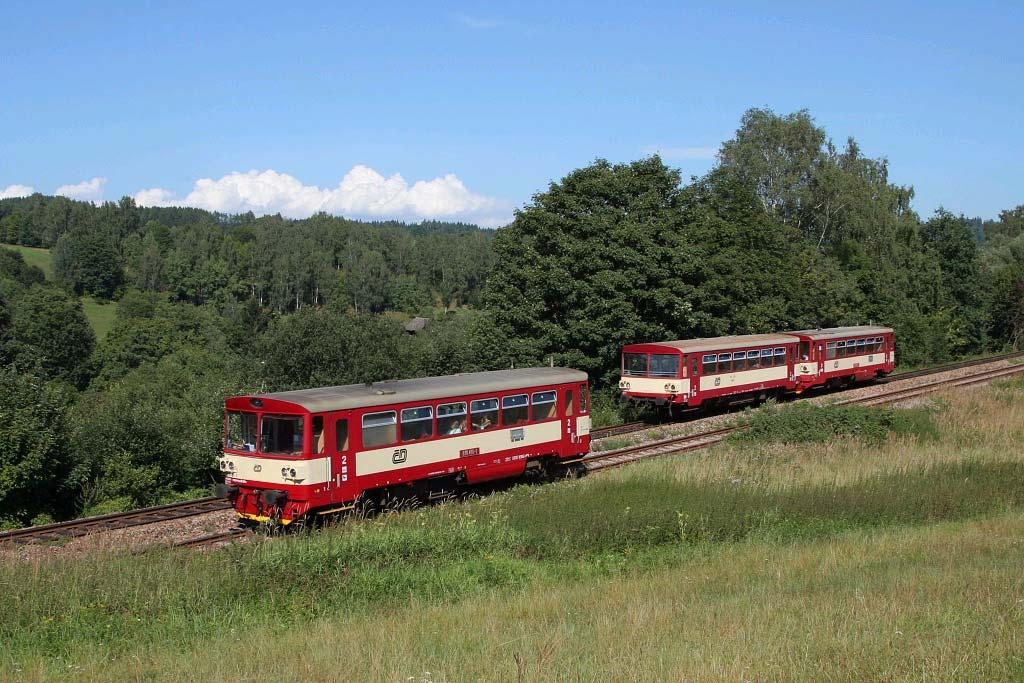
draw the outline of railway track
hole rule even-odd
[[[173,547],[194,548],[215,546],[221,543],[229,543],[239,539],[250,535],[253,531],[243,528],[234,528],[223,532],[219,532],[180,541],[173,544]]]
[[[227,501],[214,497],[199,499],[74,520],[0,532],[0,542],[28,543],[65,540],[95,533],[179,519],[231,508]],[[738,428],[730,427],[589,455],[584,461],[588,471],[596,471],[659,455],[697,450],[718,443]],[[912,398],[946,387],[966,386],[1024,372],[1024,366],[989,371],[952,380],[941,381],[876,396],[840,401],[839,404],[858,403],[865,405],[876,405]],[[891,375],[883,381],[887,383],[916,377],[1022,357],[1024,352],[1019,352]],[[174,544],[179,547],[202,547],[235,540],[248,533],[244,528],[185,540]],[[633,422],[592,430],[591,435],[594,440],[635,432],[653,426],[645,422]]]
[[[0,533],[0,543],[10,542],[19,543],[66,540],[102,531],[114,530],[183,518],[231,508],[227,501],[214,497],[198,499],[139,509],[127,512],[115,513],[7,531]]]
[[[731,426],[662,440],[590,455],[582,460],[588,473],[616,467],[643,459],[707,448],[723,441],[731,434],[741,430],[744,426]],[[1024,374],[1024,364],[1014,367],[991,370],[951,380],[943,380],[905,389],[889,391],[878,395],[838,401],[837,405],[880,405],[899,402],[949,388],[961,387],[984,383],[1001,378]]]

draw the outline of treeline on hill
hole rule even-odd
[[[43,195],[0,201],[0,241],[52,249],[55,283],[10,250],[0,252],[0,523],[11,524],[147,504],[209,487],[219,446],[222,399],[228,394],[510,367],[553,361],[592,373],[599,403],[610,404],[622,344],[638,341],[872,322],[896,327],[901,363],[919,364],[1018,345],[1024,328],[1024,205],[987,222],[939,211],[924,221],[911,210],[912,189],[889,183],[886,161],[865,157],[852,139],[838,149],[805,111],[785,116],[751,109],[711,173],[687,183],[657,156],[619,165],[599,160],[553,183],[496,233],[460,224],[364,223],[320,214],[304,220],[219,214],[188,208],[139,208],[128,198],[99,206]],[[117,317],[110,332],[98,342],[81,310],[82,294],[117,300]],[[401,324],[415,313],[434,318],[422,333],[409,337]]]

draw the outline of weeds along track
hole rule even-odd
[[[18,529],[0,533],[0,543],[14,542],[19,543],[66,540],[94,533],[162,522],[200,515],[231,508],[227,501],[214,497],[198,499],[122,512]]]
[[[183,540],[174,543],[173,547],[195,548],[216,546],[222,543],[229,543],[252,534],[251,530],[243,528],[234,528],[229,530]]]
[[[729,435],[746,428],[742,426],[732,426],[651,442],[586,456],[583,461],[587,471],[592,472],[608,469],[644,459],[708,448],[725,440]],[[945,389],[974,385],[1024,373],[1024,365],[985,371],[950,380],[939,380],[909,388],[889,390],[870,396],[837,401],[836,405],[856,405],[873,406],[900,402]],[[979,363],[959,366],[968,367]]]

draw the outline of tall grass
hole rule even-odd
[[[926,407],[906,408],[901,409],[848,405],[797,403],[784,406],[769,405],[760,410],[750,412],[739,420],[744,429],[729,436],[733,442],[823,443],[844,437],[853,438],[877,444],[894,435],[933,440],[938,438],[938,429],[933,418],[934,410]]]

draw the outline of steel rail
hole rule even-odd
[[[0,533],[0,543],[8,542],[23,543],[38,541],[53,541],[70,539],[98,532],[120,529],[179,519],[221,510],[230,509],[230,504],[224,500],[213,496],[203,498],[144,508],[125,512],[113,513],[67,521],[17,529]]]

